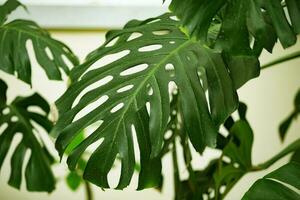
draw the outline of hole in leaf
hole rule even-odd
[[[205,92],[205,96],[207,103],[209,112],[211,112],[210,100],[209,97],[209,92],[207,89]],[[201,83],[200,82],[200,84],[201,84]]]
[[[130,41],[138,38],[142,36],[144,34],[142,34],[138,32],[133,32],[127,40],[128,41]]]
[[[19,120],[17,116],[12,116],[11,118],[11,122],[17,122]]]
[[[232,165],[236,168],[239,168],[241,166],[237,163],[235,163]]]
[[[146,102],[146,108],[149,115],[150,115],[150,112],[151,106],[150,102]]]
[[[155,23],[160,21],[162,20],[158,18],[154,18],[148,22],[146,23],[149,24]]]
[[[105,47],[110,47],[114,45],[115,45],[119,38],[120,37],[117,37],[113,39],[106,44]]]
[[[7,123],[4,123],[0,125],[0,134],[1,134],[7,129],[8,125]]]
[[[139,142],[138,141],[136,129],[134,125],[131,125],[131,130],[133,141],[134,149],[135,157],[137,161],[140,161],[140,155],[139,144],[138,146]]]
[[[148,95],[151,96],[153,95],[153,88],[151,88],[153,87],[149,88]]]
[[[172,134],[172,131],[171,130],[167,130],[164,136],[164,139],[168,139],[171,138]]]
[[[223,156],[222,160],[226,163],[231,163],[231,159],[228,157],[227,156]]]
[[[73,68],[73,64],[72,63],[66,56],[67,55],[61,55],[61,57],[63,60],[63,61],[68,68],[68,69],[72,69]]]
[[[86,152],[88,152],[92,153],[93,152],[103,143],[104,139],[105,138],[100,138],[100,139],[96,141],[87,147]]]
[[[226,189],[226,186],[224,185],[222,185],[219,190],[219,191],[222,195],[225,191]]]
[[[2,110],[2,114],[5,115],[9,114],[10,110],[8,107]]]
[[[166,65],[165,68],[167,71],[171,71],[174,70],[174,65],[170,63]]]
[[[176,109],[175,111],[174,109],[171,114],[175,116],[177,113]]]
[[[145,52],[154,51],[162,48],[162,45],[158,44],[153,44],[155,45],[150,45],[142,47],[137,50],[140,52]]]
[[[168,88],[169,94],[174,93],[174,91],[178,90],[178,88],[175,82],[174,81],[170,81],[168,85]],[[170,99],[171,101],[171,98]]]
[[[120,103],[117,105],[113,108],[112,108],[110,112],[113,113],[117,112],[118,111],[124,107],[124,103]]]
[[[44,112],[40,107],[31,105],[32,106],[27,107],[27,111],[30,112],[37,113],[43,115],[48,114]]]
[[[117,93],[120,93],[125,92],[132,89],[134,86],[135,85],[128,85],[126,86],[125,86],[117,90]]]
[[[100,120],[98,121],[97,121],[91,124],[84,129],[84,136],[87,137],[92,134],[93,134],[94,130],[95,131],[102,125],[103,121],[104,120]]]
[[[109,75],[104,78],[97,81],[93,83],[87,87],[77,96],[72,105],[72,109],[73,108],[79,103],[81,98],[89,92],[95,89],[105,85],[109,83],[109,82],[113,80],[113,76],[111,76]]]
[[[119,74],[122,76],[126,76],[137,73],[143,71],[148,68],[149,65],[147,64],[142,64],[135,66],[125,70]]]
[[[80,112],[77,113],[73,120],[73,122],[74,122],[83,117],[90,112],[94,110],[100,106],[108,100],[110,98],[106,95],[101,97],[95,101],[91,103],[87,106],[83,108]]]
[[[213,189],[209,194],[209,198],[212,199],[215,197],[215,191]]]
[[[175,16],[170,16],[170,20],[171,19],[175,21],[179,21],[179,19]]]
[[[80,81],[84,75],[93,70],[101,68],[122,58],[129,54],[130,52],[130,50],[123,50],[123,51],[116,53],[108,55],[105,56],[98,60],[94,63],[83,73],[79,79]]]
[[[53,55],[49,47],[47,47],[46,46],[45,51],[49,59],[52,60],[54,59]]]
[[[203,200],[209,200],[209,198],[207,194],[203,194]]]
[[[175,44],[175,41],[171,41],[168,43],[172,44]]]
[[[119,160],[121,159],[119,153],[118,155],[117,153],[116,158],[114,161],[112,169],[110,170],[107,176],[108,178],[108,183],[110,187],[111,188],[115,188],[117,187],[120,180],[122,165],[121,161]]]
[[[165,35],[166,35],[170,33],[170,30],[160,30],[156,31],[151,32],[155,35],[160,35],[158,36]]]

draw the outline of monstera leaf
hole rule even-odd
[[[291,162],[265,176],[264,178],[258,180],[254,184],[244,196],[241,200],[255,200],[276,199],[285,200],[300,199],[299,188],[300,190],[300,164],[295,162]]]
[[[250,43],[246,44],[250,33],[255,39],[257,45],[271,51],[278,37],[282,44],[286,48],[296,43],[296,34],[300,33],[300,27],[299,23],[300,15],[300,2],[297,0],[288,0],[284,1],[287,8],[288,12],[285,12],[281,0],[207,0],[193,0],[187,1],[177,0],[173,0],[170,6],[170,10],[172,11],[181,19],[184,26],[192,37],[193,36],[206,41],[208,30],[212,23],[219,19],[222,26],[219,39],[225,38],[232,44],[239,42],[242,48],[249,48]],[[292,22],[290,24],[288,19]]]
[[[40,66],[44,69],[49,79],[54,80],[61,80],[61,70],[68,74],[69,72],[69,63],[76,66],[79,62],[70,49],[62,43],[52,38],[48,32],[40,28],[35,22],[26,20],[16,20],[4,23],[8,14],[19,5],[21,4],[14,0],[10,0],[0,7],[1,14],[0,19],[0,42],[0,69],[8,73],[17,75],[15,76],[27,83],[31,84],[31,61],[29,56],[27,47],[29,42],[31,41],[34,51],[36,59]]]
[[[43,127],[48,133],[52,127],[52,123],[46,118],[49,113],[49,106],[43,98],[37,94],[35,94],[29,97],[17,97],[9,106],[6,102],[6,95],[7,85],[0,79],[0,87],[1,91],[0,98],[0,125],[1,129],[0,134],[0,169],[12,143],[15,135],[20,134],[23,136],[20,142],[17,146],[11,158],[11,174],[8,183],[15,188],[20,188],[22,180],[22,171],[26,152],[30,151],[31,152],[29,160],[25,169],[25,176],[27,189],[30,191],[44,191],[51,192],[55,186],[55,181],[50,166],[53,161],[53,158],[38,137],[36,132],[38,126]],[[42,113],[30,111],[34,106],[44,111]]]
[[[234,121],[231,116],[226,122],[225,125],[229,132],[228,141],[224,148],[222,157],[223,159],[222,164],[218,168],[213,175],[214,178],[216,191],[215,192],[216,195],[221,196],[225,195],[235,184],[244,175],[251,170],[252,166],[252,154],[253,136],[253,132],[246,118],[247,107],[244,103],[240,103],[238,111],[240,120]],[[225,190],[221,192],[220,187],[224,187]]]
[[[238,100],[227,65],[223,60],[220,52],[212,50],[200,42],[190,39],[180,31],[178,21],[174,20],[172,14],[166,14],[159,17],[143,21],[133,20],[126,25],[123,30],[109,32],[106,37],[106,41],[103,46],[91,53],[87,58],[85,63],[73,69],[70,75],[72,83],[64,95],[57,101],[60,117],[53,131],[53,135],[58,135],[56,146],[61,155],[70,143],[81,130],[93,124],[98,124],[98,129],[74,149],[68,159],[69,168],[73,169],[80,157],[87,147],[96,142],[102,142],[90,158],[85,169],[84,178],[102,187],[108,187],[107,180],[107,175],[117,155],[121,157],[122,167],[121,178],[118,188],[123,188],[129,184],[135,163],[132,134],[132,126],[135,129],[140,147],[141,154],[145,154],[143,158],[149,157],[155,159],[162,149],[163,137],[170,115],[170,104],[169,91],[170,83],[175,83],[178,89],[183,120],[190,139],[196,150],[200,152],[207,146],[215,146],[218,126],[235,110],[238,104]],[[205,91],[202,86],[207,79],[209,103],[207,101]],[[114,61],[107,63],[107,59],[113,56],[119,56]]]

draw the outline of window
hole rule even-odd
[[[167,11],[168,2],[162,5],[163,0],[62,0],[19,0],[28,6],[29,13],[28,13],[22,9],[18,9],[13,15],[13,18],[20,18],[31,19],[35,21],[45,28],[54,29],[109,29],[120,28],[128,21],[132,19],[144,19],[161,14]],[[1,4],[5,1],[0,0]]]

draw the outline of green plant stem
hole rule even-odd
[[[173,143],[172,156],[173,163],[173,167],[174,173],[173,171],[174,179],[174,186],[175,196],[175,200],[177,199],[177,197],[176,192],[180,192],[180,182],[179,169],[177,155],[176,142],[174,139]]]
[[[258,171],[263,170],[268,168],[280,159],[287,155],[288,154],[295,151],[300,148],[300,139],[298,139],[284,149],[279,153],[267,161],[256,166],[253,166],[251,170],[252,171]]]
[[[86,200],[91,200],[95,199],[93,198],[93,194],[91,186],[89,182],[85,181],[84,182],[85,188]]]
[[[280,159],[289,154],[295,151],[300,148],[300,138],[289,145],[284,149],[280,152],[267,161],[258,165],[254,166],[247,171],[245,171],[245,174],[251,172],[255,172],[264,170],[268,168]],[[242,177],[241,177],[237,180],[231,185],[226,188],[226,190],[222,195],[222,199],[226,198],[225,197],[231,190]],[[218,199],[218,197],[215,198]]]
[[[275,65],[288,61],[293,59],[298,58],[300,57],[300,51],[295,51],[297,52],[294,52],[281,58],[275,60],[268,63],[264,65],[262,65],[261,70],[266,69],[273,66],[274,65]]]

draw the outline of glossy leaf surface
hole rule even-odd
[[[84,64],[74,68],[70,75],[72,83],[66,93],[56,102],[60,113],[60,118],[52,134],[59,135],[56,144],[57,149],[62,154],[68,145],[81,130],[95,123],[101,124],[90,136],[74,149],[68,159],[69,168],[73,169],[78,159],[88,146],[100,140],[104,139],[88,162],[84,177],[88,180],[102,187],[108,187],[107,175],[118,154],[121,158],[122,168],[121,177],[118,188],[123,188],[129,184],[134,168],[135,159],[133,152],[132,126],[135,127],[140,150],[143,158],[148,161],[158,156],[162,148],[163,138],[170,114],[169,86],[172,81],[176,84],[181,99],[180,104],[186,129],[190,139],[196,150],[200,152],[207,146],[215,146],[218,126],[235,110],[238,104],[237,96],[227,66],[224,62],[220,52],[214,51],[196,41],[191,40],[179,30],[179,22],[173,19],[172,14],[167,14],[144,21],[133,20],[126,25],[123,30],[109,32],[106,37],[106,41],[103,46],[91,53]],[[207,80],[209,99],[209,104],[206,98],[205,91],[202,87],[201,80]],[[110,56],[119,56],[114,61],[103,64],[97,62]],[[89,113],[83,113],[91,104],[95,103]],[[148,113],[145,107],[148,102],[150,108]],[[203,75],[207,79],[200,79]]]

